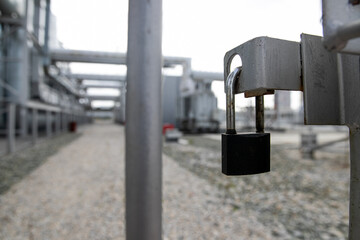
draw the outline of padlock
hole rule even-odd
[[[270,133],[264,133],[264,105],[263,96],[256,96],[256,133],[246,134],[237,134],[235,128],[235,99],[234,88],[238,80],[241,73],[241,68],[239,67],[229,74],[229,75],[225,81],[226,87],[226,133],[222,135],[222,172],[226,175],[244,175],[264,173],[270,171]]]

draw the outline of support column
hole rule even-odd
[[[55,115],[55,126],[57,136],[59,133],[60,135],[61,129],[61,114],[60,112],[56,112]]]
[[[36,144],[38,136],[38,110],[34,108],[32,110],[32,138],[33,144]]]
[[[65,114],[63,111],[61,114],[61,122],[62,128],[61,126],[63,133],[66,129],[65,125],[66,127],[65,120]]]
[[[350,159],[351,163],[350,176],[350,193],[349,216],[349,240],[355,240],[360,238],[360,179],[360,147],[359,149],[360,143],[360,128],[350,128]]]
[[[16,105],[13,103],[8,103],[7,108],[7,139],[8,149],[8,153],[11,153],[15,151],[15,125],[16,117],[15,113],[16,109]]]
[[[47,137],[51,137],[52,133],[52,115],[50,111],[46,111],[46,133]]]
[[[161,48],[162,24],[162,0],[130,0],[129,5],[129,15],[127,65],[127,79],[126,110],[127,123],[126,128],[126,240],[147,240],[162,239],[162,138],[161,134],[162,116],[161,100],[162,58]]]
[[[20,124],[21,136],[22,138],[26,138],[28,133],[27,116],[28,115],[27,112],[27,108],[25,106],[21,106],[20,109]]]

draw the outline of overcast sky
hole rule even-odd
[[[163,0],[163,55],[191,57],[194,70],[223,72],[223,57],[225,52],[255,37],[262,36],[267,36],[289,40],[299,41],[301,32],[317,35],[322,35],[321,18],[321,0],[232,0]],[[57,0],[52,2],[52,11],[57,17],[57,30],[58,38],[65,48],[89,50],[127,52],[127,39],[128,1],[124,0]],[[104,72],[110,74],[125,74],[127,69],[123,66],[114,66],[94,65],[90,67],[79,64],[72,64],[75,71],[98,72]],[[213,86],[214,91],[219,97],[219,105],[223,106],[222,84],[218,83]]]

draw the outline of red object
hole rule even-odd
[[[69,123],[69,128],[70,132],[76,132],[77,127],[77,123],[74,121],[73,121]]]
[[[170,129],[174,129],[176,127],[172,124],[167,124],[167,123],[163,125],[162,135],[163,134],[164,135],[166,131]]]

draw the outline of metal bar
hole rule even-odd
[[[82,97],[87,98],[91,101],[96,100],[112,101],[116,101],[120,99],[120,95],[116,96],[106,95],[85,95]]]
[[[15,113],[16,109],[16,105],[13,103],[9,103],[7,106],[8,110],[7,111],[7,139],[8,149],[8,153],[11,153],[15,151],[15,125],[16,117]]]
[[[61,114],[62,122],[62,131],[66,131],[66,115],[63,111]]]
[[[34,145],[37,141],[38,135],[38,110],[36,109],[32,109],[32,140]]]
[[[226,134],[236,134],[235,121],[235,96],[234,92],[235,86],[240,74],[241,74],[241,67],[236,67],[238,68],[235,68],[233,72],[232,72],[228,75],[225,83],[226,87]]]
[[[46,7],[45,22],[45,26],[44,43],[43,49],[44,57],[44,64],[47,65],[50,63],[49,54],[49,37],[50,19],[50,0],[46,0]]]
[[[38,42],[39,36],[40,20],[40,0],[34,0],[34,9],[33,24],[34,34],[36,38],[37,43]]]
[[[26,102],[26,107],[31,108],[31,109],[34,108],[40,110],[46,111],[59,112],[62,110],[58,107],[53,106],[49,104],[45,104],[40,102],[30,100]]]
[[[82,89],[95,88],[113,88],[118,89],[123,85],[119,84],[110,84],[112,85],[108,84],[83,84],[79,87]]]
[[[351,163],[350,176],[350,193],[349,216],[349,240],[354,240],[359,239],[360,235],[360,227],[359,229],[360,223],[360,147],[359,149],[360,143],[360,129],[355,127],[350,129],[350,159]]]
[[[24,24],[24,23],[21,19],[17,19],[8,17],[0,17],[0,23],[8,24],[12,25],[23,26]]]
[[[191,73],[191,77],[196,80],[208,80],[223,81],[224,79],[224,74],[222,73],[216,72],[212,72],[196,71],[192,71]]]
[[[326,143],[317,145],[311,148],[311,151],[318,150],[322,148],[324,148],[335,144],[341,142],[349,140],[349,137],[344,137],[346,138],[343,138],[327,142]]]
[[[161,94],[162,66],[163,66],[161,49],[162,25],[162,0],[130,0],[129,6],[128,48],[127,65],[127,74],[128,92],[126,102],[126,115],[128,120],[126,130],[126,239],[131,240],[145,240],[162,239],[162,138],[161,133],[162,117]]]
[[[264,96],[256,96],[256,132],[259,133],[264,133]]]
[[[18,89],[16,89],[2,80],[1,78],[0,81],[0,86],[12,93],[14,95],[18,96],[19,94],[17,90]]]
[[[348,41],[352,39],[360,37],[360,20],[356,20],[345,25],[339,27],[334,34],[324,40],[324,47],[331,51],[334,50],[341,50],[346,47]]]
[[[71,78],[83,80],[88,80],[105,81],[126,81],[126,76],[122,75],[111,75],[93,74],[67,74],[66,76],[69,78]]]
[[[67,62],[77,62],[92,63],[115,64],[126,64],[126,54],[122,53],[104,52],[89,51],[71,50],[58,49],[56,50],[51,50],[50,54],[51,58],[54,61]]]
[[[21,137],[23,138],[27,137],[28,128],[27,121],[27,108],[23,106],[21,106],[20,109],[20,123]]]
[[[52,49],[50,52],[50,56],[53,61],[66,62],[77,62],[92,63],[115,64],[125,65],[127,60],[127,53],[110,52],[88,51],[79,50],[57,49]],[[171,65],[181,65],[187,69],[184,70],[189,71],[188,76],[192,75],[191,74],[191,59],[183,57],[177,57],[163,56],[163,62],[162,66]]]
[[[46,133],[47,137],[51,137],[52,133],[52,115],[50,111],[46,111]]]
[[[55,128],[56,134],[59,134],[61,131],[61,114],[62,113],[59,112],[55,113],[55,125],[56,123]]]

